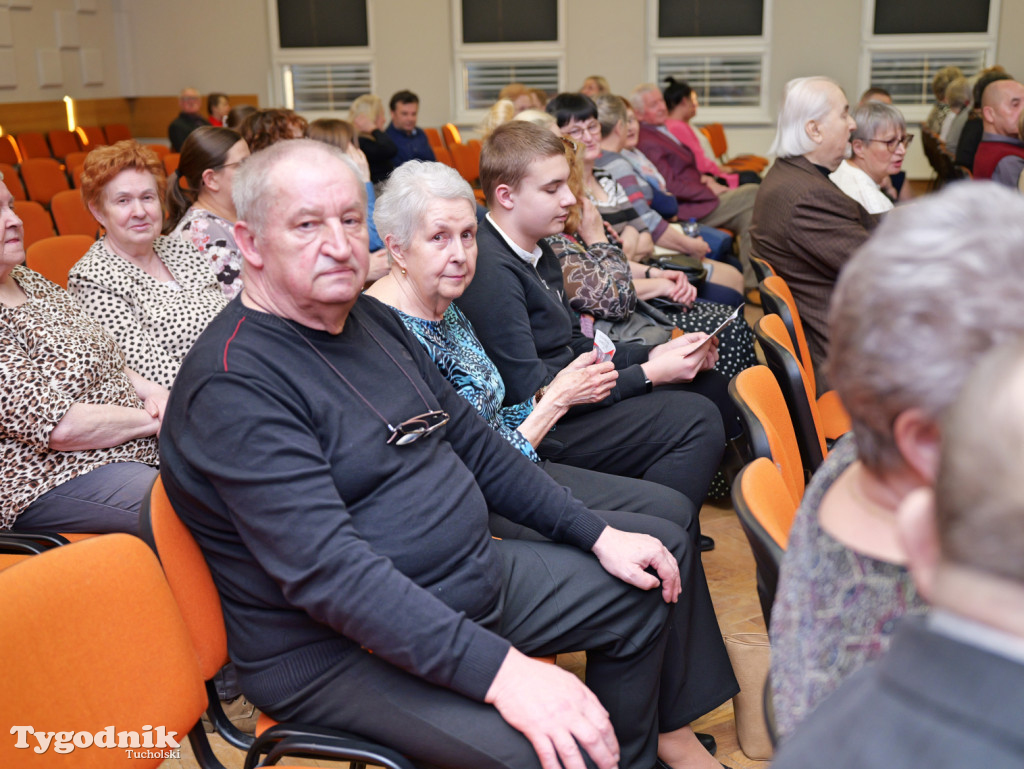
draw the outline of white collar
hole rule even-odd
[[[518,245],[505,233],[488,212],[486,218],[514,252],[522,259],[535,268],[536,268],[542,253],[541,247],[537,244],[532,252],[527,251]]]

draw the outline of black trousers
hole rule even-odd
[[[655,763],[658,733],[678,729],[721,704],[738,690],[720,634],[696,549],[679,527],[665,521],[629,513],[607,513],[612,525],[653,534],[666,543],[680,562],[683,590],[677,605],[665,604],[658,590],[641,591],[607,574],[593,555],[562,544],[505,539],[494,543],[504,559],[505,585],[498,615],[480,620],[528,655],[587,650],[587,683],[608,710],[620,744],[621,768],[648,769]],[[283,702],[266,710],[274,717],[353,731],[388,745],[427,765],[473,769],[519,769],[540,767],[529,740],[502,719],[495,708],[428,683],[369,653],[356,653]]]
[[[710,482],[721,460],[725,439],[719,410],[712,401],[696,393],[659,387],[651,393],[623,400],[608,407],[566,415],[544,439],[538,448],[540,457],[557,463],[656,482],[680,492],[699,508],[703,503]]]

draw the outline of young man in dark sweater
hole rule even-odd
[[[432,361],[387,308],[360,293],[369,261],[364,189],[351,162],[329,145],[298,140],[275,145],[247,160],[235,177],[236,237],[245,259],[245,289],[200,337],[177,377],[161,436],[161,470],[170,499],[201,545],[222,599],[231,653],[245,696],[273,717],[363,733],[428,764],[452,767],[583,767],[583,752],[601,769],[617,765],[648,769],[659,756],[678,765],[715,766],[686,724],[737,691],[713,619],[696,612],[685,586],[700,563],[680,528],[663,520],[627,516],[649,535],[620,531],[583,506],[490,428],[443,378]],[[489,509],[543,533],[551,542],[494,541],[486,528]],[[579,648],[588,650],[588,687],[564,671],[528,657]]]

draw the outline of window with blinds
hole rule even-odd
[[[933,104],[932,82],[937,72],[947,66],[958,66],[967,78],[973,77],[985,66],[987,49],[982,48],[972,50],[876,51],[871,54],[870,71],[870,82],[872,87],[880,87],[889,91],[896,105],[929,105]]]
[[[372,77],[370,62],[353,62],[328,64],[293,64],[284,66],[286,101],[290,107],[301,113],[330,112],[347,110],[356,97],[372,91]]]
[[[678,56],[668,55],[657,57],[657,82],[662,85],[669,75],[679,81],[685,81],[697,92],[701,107],[759,107],[762,99],[763,56],[757,55],[734,55]]]
[[[511,60],[507,61],[493,60],[464,60],[461,65],[467,109],[487,109],[497,100],[501,89],[509,83],[516,82],[553,94],[559,90],[559,64],[557,60]]]

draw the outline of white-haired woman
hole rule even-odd
[[[349,120],[357,132],[359,148],[364,154],[369,164],[371,182],[377,184],[385,180],[394,168],[394,159],[398,152],[397,146],[384,130],[385,122],[384,106],[382,100],[374,94],[365,94],[356,98],[350,107]]]
[[[854,113],[853,117],[857,125],[851,136],[852,154],[830,174],[830,179],[844,192],[859,203],[871,214],[883,214],[894,208],[894,201],[883,190],[890,176],[900,171],[913,135],[908,134],[905,119],[900,111],[891,105],[876,101],[869,101],[859,106]]]
[[[898,504],[913,490],[934,483],[940,438],[939,422],[973,367],[989,348],[1024,334],[1024,284],[1003,277],[1024,270],[1024,199],[996,184],[958,185],[891,213],[872,238],[851,259],[835,287],[830,318],[832,341],[829,375],[852,418],[853,432],[840,440],[809,484],[792,528],[772,613],[772,679],[777,726],[784,737],[848,675],[885,651],[898,618],[926,611],[907,571],[895,521]]]
[[[469,185],[453,170],[441,164],[412,161],[395,170],[376,203],[375,220],[392,260],[392,270],[365,292],[391,306],[406,327],[417,337],[444,375],[490,424],[530,458],[539,461],[534,448],[572,404],[595,402],[608,393],[616,377],[610,363],[594,361],[588,353],[560,372],[537,400],[503,408],[504,386],[495,365],[488,359],[468,320],[452,303],[473,278],[476,256],[475,198]],[[659,755],[671,764],[701,766],[713,763],[690,728],[668,712],[696,717],[735,691],[735,681],[722,644],[702,567],[695,557],[682,577],[690,599],[686,618],[678,617],[668,634],[666,659],[685,660],[690,669],[684,689],[662,699],[660,723],[670,726],[659,737]],[[608,507],[631,498],[641,501],[645,488],[665,500],[665,494],[654,484],[544,462],[545,469],[588,505],[607,510],[635,511],[633,506]],[[610,513],[609,522],[628,529],[648,525],[633,512]],[[646,510],[661,517],[673,519],[678,511],[654,508],[648,500]],[[537,537],[526,530],[503,530],[503,536]],[[666,664],[663,675],[670,681],[677,674]],[[492,531],[498,521],[492,516]]]

